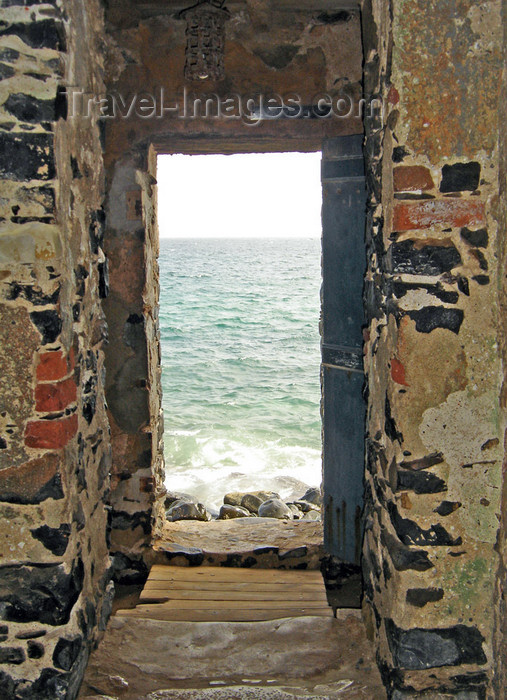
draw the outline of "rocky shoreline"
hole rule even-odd
[[[308,488],[301,498],[286,502],[280,498],[280,494],[270,491],[234,492],[225,494],[219,513],[212,513],[201,503],[191,495],[183,493],[167,493],[165,499],[166,517],[169,522],[185,520],[193,520],[207,522],[214,520],[226,520],[240,518],[254,518],[258,517],[282,520],[300,520],[321,521],[322,494],[319,488]]]

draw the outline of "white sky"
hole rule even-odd
[[[191,156],[178,154],[158,156],[158,173],[159,229],[161,238],[186,237],[321,237],[321,216],[320,153],[275,153],[269,154],[207,155]]]

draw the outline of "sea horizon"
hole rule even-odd
[[[169,491],[185,492],[199,499],[212,513],[216,513],[226,492],[266,489],[278,492],[284,498],[300,498],[308,487],[321,485],[319,296],[320,292],[320,239],[316,237],[200,237],[186,237],[164,237],[160,239],[160,315],[166,485]]]

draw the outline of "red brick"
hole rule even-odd
[[[426,229],[438,224],[450,228],[456,228],[485,225],[485,211],[483,202],[464,199],[443,199],[441,200],[430,200],[406,202],[396,202],[394,207],[393,230],[399,232],[416,229]]]
[[[409,191],[434,189],[434,183],[430,172],[428,168],[421,166],[399,166],[394,168],[393,174],[394,178],[394,188],[396,192]]]
[[[391,361],[391,376],[394,381],[399,384],[406,386],[408,386],[405,376],[405,368],[401,362],[394,356]]]
[[[393,105],[395,105],[399,103],[400,97],[398,90],[393,86],[391,86],[388,93],[388,102]]]
[[[78,422],[77,415],[73,414],[71,417],[61,419],[32,421],[27,423],[25,434],[25,444],[29,447],[47,449],[59,449],[65,446],[75,434],[77,432]]]
[[[36,410],[40,412],[52,412],[61,411],[76,400],[77,392],[76,384],[73,378],[68,379],[57,383],[48,383],[38,384],[35,389],[35,394]]]
[[[68,375],[70,370],[66,355],[61,351],[53,351],[42,353],[39,357],[39,363],[36,370],[36,377],[38,381],[52,381],[60,379]]]

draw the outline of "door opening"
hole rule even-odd
[[[274,153],[225,156],[158,156],[158,179],[160,254],[160,319],[167,501],[168,520],[178,524],[178,538],[183,528],[189,532],[202,520],[233,520],[244,531],[254,524],[279,524],[282,518],[310,524],[311,540],[321,540],[320,512],[321,454],[319,315],[321,275],[321,222],[320,153]],[[264,529],[263,543],[270,544],[269,528]],[[240,524],[238,515],[252,516]]]

